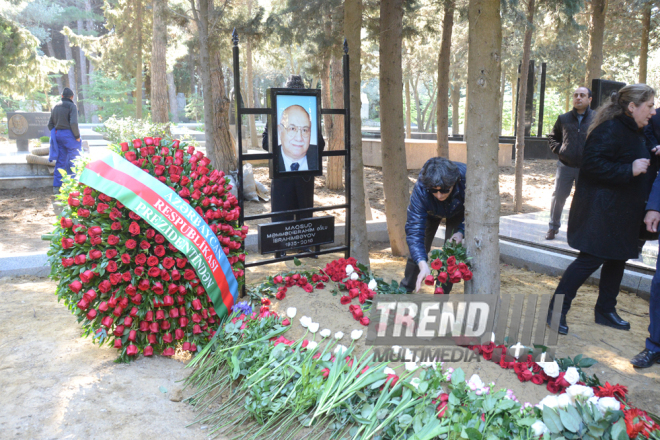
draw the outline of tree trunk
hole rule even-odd
[[[142,73],[143,69],[142,48],[142,0],[137,0],[137,22],[136,20],[137,28],[137,50],[136,57],[137,61],[136,70],[136,90],[135,94],[136,104],[136,119],[142,119]]]
[[[406,138],[412,138],[411,133],[412,133],[411,128],[411,105],[410,80],[406,78],[405,83],[406,107]]]
[[[332,103],[332,108],[344,108],[343,102],[344,90],[343,84],[342,59],[333,54],[331,64]],[[344,157],[338,156],[328,158],[327,185],[328,189],[338,191],[343,189],[343,171]],[[344,116],[332,116],[333,120],[332,127],[329,138],[329,150],[340,150],[344,148]]]
[[[171,115],[171,121],[174,123],[179,123],[178,108],[177,101],[176,90],[173,72],[168,72],[166,75],[167,84],[168,88],[169,108],[169,112]]]
[[[381,0],[380,9],[379,62],[380,81],[379,86],[380,90],[382,169],[383,175],[387,177],[383,182],[388,233],[393,255],[402,256],[408,253],[405,230],[406,212],[409,201],[409,194],[405,146],[403,135],[402,70],[402,32],[403,0]]]
[[[51,38],[47,41],[48,56],[49,56],[53,58],[56,58],[54,48],[52,42],[52,35]],[[58,90],[58,94],[61,95],[63,90],[63,84],[62,77],[59,73],[55,78],[56,80]]]
[[[530,55],[531,51],[531,43],[533,28],[533,24],[535,5],[535,0],[528,0],[527,19],[526,28],[523,45],[523,56],[521,68],[518,96],[518,109],[516,135],[515,176],[514,207],[515,212],[522,212],[523,171],[525,132],[525,108]]]
[[[204,88],[205,91],[204,96],[211,95],[212,99],[212,114],[211,118],[212,130],[212,136],[206,136],[206,144],[207,154],[216,168],[228,172],[237,170],[237,151],[229,127],[229,114],[230,102],[225,91],[224,76],[220,55],[220,51],[216,50],[210,58],[210,75],[211,83],[210,88]]]
[[[418,90],[419,78],[420,74],[418,72],[416,79],[412,84],[414,101],[415,101],[416,115],[416,119],[417,131],[420,131],[422,126],[422,122],[421,120],[422,114],[419,96]]]
[[[153,30],[152,43],[151,66],[151,118],[154,123],[164,123],[169,122],[168,101],[167,74],[166,54],[167,48],[167,22],[166,18],[167,10],[167,4],[166,0],[153,0]]]
[[[82,108],[83,114],[82,121],[87,122],[91,122],[90,108],[89,104],[85,98],[87,94],[88,76],[86,58],[84,50],[80,46],[78,49],[80,64],[79,62],[80,70],[80,84],[81,86],[79,92],[79,101],[82,100]],[[79,35],[82,35],[84,30],[83,25],[83,20],[79,19],[77,22],[77,30]]]
[[[438,62],[437,108],[437,156],[447,158],[449,157],[448,134],[449,86],[450,79],[449,76],[451,45],[451,41],[454,18],[455,0],[444,0],[444,7],[443,30]]]
[[[506,84],[506,73],[505,69],[501,69],[501,82],[499,110],[500,123],[499,136],[502,136],[502,131],[503,127],[502,126],[504,106],[504,95]]]
[[[472,124],[468,126],[466,203],[466,245],[474,267],[474,276],[469,291],[474,294],[494,294],[499,296],[500,288],[499,243],[499,218],[500,204],[498,180],[498,141],[497,130],[499,126],[498,113],[493,111],[499,103],[502,34],[500,12],[500,2],[491,0],[470,0],[468,13],[469,23],[469,43],[468,66],[469,102],[479,103],[469,110],[469,118]]]
[[[247,36],[246,43],[246,77],[247,87],[245,90],[247,99],[245,105],[250,108],[255,107],[254,102],[254,90],[253,88],[254,78],[252,62],[252,46],[250,36]],[[255,119],[255,115],[248,115],[248,122],[250,137],[250,144],[251,148],[255,149],[259,148],[259,143],[257,137],[257,133]],[[251,0],[248,2],[249,16],[251,16]]]
[[[517,118],[516,109],[516,102],[518,90],[517,89],[518,85],[518,81],[517,70],[514,65],[513,73],[511,79],[512,88],[511,95],[511,115],[512,113],[511,122],[511,132],[515,137],[515,130]]]
[[[567,78],[567,86],[565,94],[564,113],[567,113],[570,109],[572,91],[571,88],[571,78],[570,71]]]
[[[90,88],[94,85],[94,79],[93,74],[95,70],[94,62],[90,57],[89,62],[89,69],[88,84]],[[90,114],[90,122],[94,122],[93,116],[98,113],[98,106],[95,104],[89,102]],[[94,34],[94,22],[90,17],[86,22],[86,27],[89,34],[92,35]],[[85,0],[85,9],[87,13],[91,15],[92,11],[91,0]],[[89,54],[92,55],[97,55],[95,54]]]
[[[344,34],[349,46],[349,82],[351,115],[350,119],[351,153],[351,232],[350,237],[351,255],[364,264],[369,265],[369,245],[366,222],[367,218],[366,212],[370,216],[371,212],[365,190],[366,184],[364,177],[360,110],[361,106],[361,37],[360,33],[362,28],[362,0],[344,0]]]
[[[603,58],[603,40],[605,25],[605,20],[608,0],[591,0],[591,14],[589,26],[589,41],[587,62],[585,80],[584,85],[591,88],[592,80],[600,78],[601,74],[601,69]]]
[[[468,129],[468,119],[469,97],[469,82],[466,82],[465,92],[464,111],[464,126],[463,137],[464,135],[463,141],[467,143]]]
[[[189,70],[190,78],[190,93],[191,95],[195,93],[195,57],[193,52],[194,50],[192,44],[189,48],[188,57]]]
[[[330,67],[331,57],[330,53],[326,53],[324,59],[321,74],[322,102],[322,108],[332,108],[330,78]],[[323,116],[325,139],[329,140],[332,129],[333,120],[331,115],[325,115]]]
[[[68,87],[73,91],[74,95],[73,102],[76,103],[78,96],[77,89],[77,85],[75,77],[75,68],[73,64],[69,69],[67,74],[68,78]],[[68,38],[65,34],[64,38],[65,58],[69,61],[73,59],[71,46]]]
[[[452,101],[452,136],[457,136],[460,130],[459,126],[460,112],[460,94],[461,86],[460,82],[454,82],[452,85],[451,97]]]
[[[648,52],[649,44],[649,37],[651,22],[652,2],[648,1],[644,6],[642,21],[643,28],[639,64],[639,83],[646,83],[647,79]]]

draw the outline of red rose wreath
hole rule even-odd
[[[64,210],[54,233],[49,252],[52,278],[59,280],[57,294],[82,323],[85,337],[90,335],[101,344],[111,344],[120,351],[119,360],[126,361],[140,353],[150,357],[154,352],[170,357],[179,343],[183,349],[194,352],[209,340],[219,325],[219,319],[211,301],[184,254],[180,252],[146,222],[115,199],[82,184],[67,176],[64,180],[60,197]],[[228,191],[232,188],[222,171],[214,170],[208,158],[181,142],[147,137],[111,147],[117,153],[170,187],[202,216],[216,234],[231,265],[240,287],[244,283],[243,272],[245,257],[240,248],[247,233],[247,225],[239,229],[237,223],[239,215],[238,200]]]

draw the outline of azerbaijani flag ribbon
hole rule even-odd
[[[238,285],[230,264],[215,234],[199,214],[171,188],[114,152],[101,159],[87,164],[78,181],[118,200],[128,208],[137,214],[169,240],[171,244],[185,254],[213,303],[217,314],[221,317],[231,312],[231,308],[238,298]]]

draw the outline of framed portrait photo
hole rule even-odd
[[[269,119],[270,140],[271,150],[274,155],[271,165],[271,178],[279,178],[306,176],[322,176],[322,165],[321,150],[318,143],[321,138],[321,91],[316,89],[299,89],[271,88],[268,95],[269,107],[274,110]]]

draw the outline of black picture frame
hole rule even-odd
[[[273,112],[268,116],[269,138],[270,151],[275,155],[269,162],[270,174],[271,179],[307,176],[319,176],[323,175],[321,150],[319,143],[322,139],[321,116],[321,90],[314,89],[269,88],[267,92],[267,103]],[[292,105],[300,105],[304,103],[304,107],[310,118],[312,134],[310,134],[309,145],[306,156],[307,160],[307,170],[287,171],[284,162],[281,144],[279,140],[279,126],[282,112]],[[310,98],[315,98],[315,105],[309,105]],[[296,104],[296,97],[300,97],[301,104]],[[316,138],[313,144],[315,131]],[[316,114],[308,114],[313,111]]]

